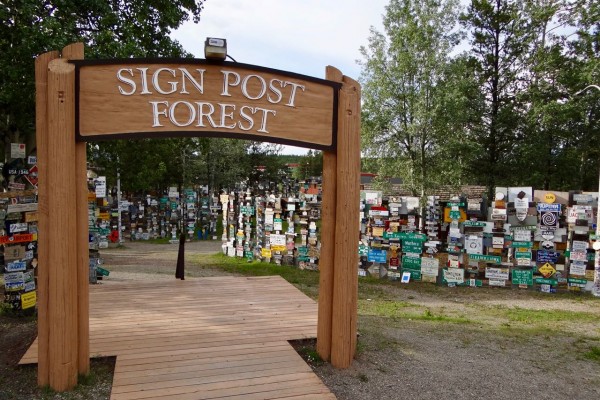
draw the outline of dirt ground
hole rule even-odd
[[[376,284],[361,280],[359,292],[359,338],[356,360],[348,370],[338,370],[319,360],[314,351],[314,344],[308,343],[302,354],[325,383],[340,400],[405,399],[595,399],[600,398],[600,299],[569,294],[544,295],[537,292],[489,288],[450,288],[427,285]],[[3,316],[0,323],[0,399],[61,399],[66,398],[107,399],[110,388],[111,373],[109,361],[100,362],[99,368],[104,370],[83,397],[70,397],[29,390],[18,391],[18,386],[35,385],[35,368],[14,367],[17,361],[35,335],[35,322],[26,319],[16,324]],[[101,252],[105,268],[112,272],[100,284],[127,280],[174,279],[178,245],[152,245],[141,242],[128,243],[122,248],[110,248]],[[186,260],[202,254],[213,254],[220,251],[220,242],[191,242],[186,244]],[[221,270],[204,266],[198,267],[186,262],[186,270],[192,277],[223,275]]]

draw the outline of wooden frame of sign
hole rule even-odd
[[[57,51],[42,54],[36,58],[36,127],[39,173],[39,242],[38,383],[62,392],[75,386],[78,374],[89,373],[89,330],[86,142],[122,138],[189,136],[215,136],[265,141],[324,150],[323,183],[322,244],[318,313],[317,346],[320,356],[340,369],[350,366],[356,350],[358,241],[360,156],[360,85],[333,67],[326,67],[326,80],[271,69],[236,63],[181,59],[123,60],[84,60],[84,44],[76,43]]]

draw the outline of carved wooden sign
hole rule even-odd
[[[119,138],[185,136],[216,136],[256,140],[329,150],[334,149],[336,144],[338,83],[297,74],[237,63],[211,63],[204,60],[90,60],[72,61],[76,66],[76,123],[78,140],[87,141]]]

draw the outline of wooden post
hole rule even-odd
[[[38,225],[38,262],[37,274],[38,300],[38,386],[45,386],[49,384],[48,354],[48,282],[48,236],[41,232],[47,232],[48,227],[47,223],[49,210],[48,203],[48,177],[47,173],[48,163],[47,106],[48,64],[53,60],[59,57],[58,51],[52,51],[38,56],[35,61],[36,109],[36,135],[38,178],[38,214],[39,218]]]
[[[49,63],[48,79],[47,112],[48,133],[47,148],[47,191],[49,212],[45,231],[40,231],[40,236],[46,235],[48,263],[39,267],[48,269],[48,358],[49,384],[54,390],[63,391],[73,388],[77,384],[78,361],[78,273],[77,269],[78,247],[76,171],[75,128],[75,79],[74,66],[63,59],[55,59]]]
[[[336,195],[337,153],[330,151],[323,151],[323,165],[322,182],[323,192],[322,196],[321,231],[321,251],[319,259],[319,287],[318,310],[317,339],[317,352],[322,359],[327,361],[331,360],[332,320],[333,292],[335,235],[336,213]],[[326,69],[326,79],[331,81],[342,82],[343,74],[337,69],[328,65]]]
[[[89,346],[89,274],[88,211],[87,196],[88,192],[87,181],[87,155],[85,142],[77,142],[75,146],[76,155],[75,160],[76,183],[77,243],[77,285],[78,307],[78,374],[87,375],[90,367]],[[62,49],[62,58],[69,60],[84,59],[84,43],[74,43]]]
[[[337,179],[335,249],[333,300],[331,360],[333,366],[339,368],[346,368],[350,366],[354,357],[356,346],[357,322],[358,268],[358,236],[360,189],[360,85],[354,80],[344,75],[342,89],[340,90],[337,147]]]

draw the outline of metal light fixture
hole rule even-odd
[[[206,59],[224,61],[227,56],[227,43],[226,39],[218,38],[207,38],[205,42],[204,53]]]

